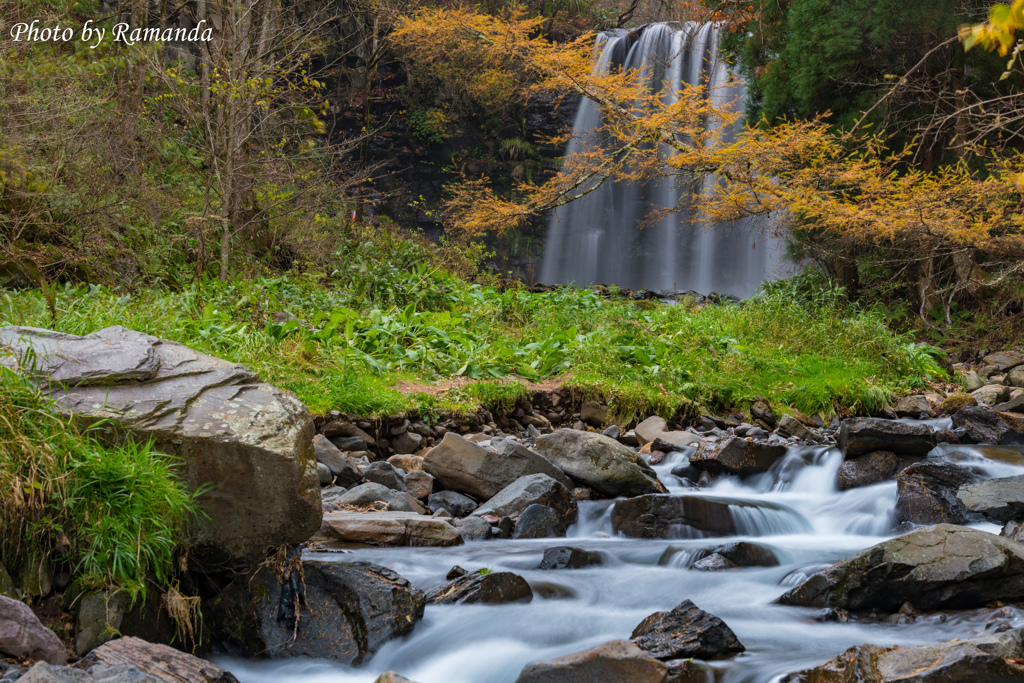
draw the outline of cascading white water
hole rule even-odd
[[[359,668],[303,658],[268,661],[218,658],[243,683],[372,683],[383,671],[394,670],[419,683],[514,683],[525,663],[570,654],[612,639],[628,638],[635,626],[652,612],[670,609],[685,598],[725,620],[748,650],[741,656],[711,663],[718,673],[717,683],[777,683],[784,674],[822,663],[854,645],[868,643],[908,645],[949,640],[992,629],[983,615],[953,617],[943,622],[924,620],[908,624],[819,622],[812,618],[814,610],[774,605],[771,601],[822,568],[897,533],[891,512],[896,501],[896,483],[889,482],[838,492],[834,481],[843,457],[836,448],[796,446],[767,474],[744,478],[720,477],[710,488],[693,490],[670,473],[674,467],[688,464],[687,452],[672,453],[653,468],[672,494],[701,495],[733,504],[739,535],[719,538],[657,540],[624,538],[613,533],[610,517],[612,501],[581,502],[579,518],[566,539],[487,540],[450,548],[358,548],[343,554],[318,555],[341,562],[370,561],[389,567],[426,591],[442,584],[451,565],[514,572],[528,580],[536,596],[528,605],[428,605],[424,618],[408,636],[387,643],[372,659]],[[992,477],[1024,474],[1024,447],[944,446],[934,452]],[[689,569],[692,562],[716,545],[741,539],[771,548],[781,565],[706,572]],[[545,548],[568,545],[601,552],[604,564],[583,569],[551,571],[538,569]],[[1024,626],[1024,616],[1011,619],[1015,627]],[[998,533],[997,525],[977,525]]]
[[[753,294],[760,282],[771,276],[780,259],[779,241],[767,235],[758,234],[752,221],[742,220],[726,224],[702,224],[690,210],[684,208],[641,229],[643,222],[659,210],[687,204],[689,195],[711,192],[713,179],[689,181],[684,186],[670,178],[644,184],[625,181],[608,181],[583,198],[553,211],[542,257],[539,280],[546,284],[614,284],[631,289],[716,291],[743,297]],[[682,87],[700,87],[717,107],[742,106],[743,86],[718,56],[718,30],[713,24],[656,23],[629,31],[620,29],[603,32],[595,43],[593,73],[606,74],[616,69],[635,71],[666,104],[676,101]],[[601,108],[589,99],[581,101],[566,157],[600,145]],[[735,126],[722,129],[719,136],[724,142],[733,138]]]

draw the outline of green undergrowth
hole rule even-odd
[[[205,281],[174,291],[155,287],[126,293],[99,286],[67,287],[57,292],[55,321],[38,291],[0,293],[0,324],[32,325],[82,335],[116,323],[249,366],[270,382],[295,392],[315,413],[336,410],[363,415],[385,415],[419,407],[424,412],[471,409],[482,403],[512,405],[527,389],[520,384],[556,378],[590,396],[606,400],[623,420],[656,412],[669,416],[684,399],[716,412],[745,405],[757,394],[808,413],[833,414],[842,407],[858,414],[872,414],[895,395],[919,387],[941,374],[932,350],[890,330],[880,313],[852,307],[810,275],[772,285],[746,302],[698,307],[688,298],[675,305],[607,299],[585,288],[538,293],[473,284],[424,259],[414,259],[416,246],[399,258],[376,255],[377,270],[358,263],[341,274],[299,274],[229,282]],[[428,385],[458,377],[476,380],[443,392],[431,391]]]
[[[0,562],[14,575],[29,576],[42,564],[54,568],[67,564],[82,590],[118,588],[137,596],[153,581],[160,589],[169,586],[175,574],[178,555],[183,546],[185,524],[197,513],[195,498],[177,482],[172,459],[156,452],[148,445],[131,442],[113,443],[95,438],[96,432],[59,417],[39,391],[20,375],[0,365]]]

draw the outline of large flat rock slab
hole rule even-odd
[[[208,487],[199,499],[209,519],[191,530],[190,551],[199,560],[212,563],[245,564],[264,559],[266,548],[305,541],[320,527],[321,508],[315,455],[311,446],[315,427],[306,407],[291,393],[264,383],[246,367],[192,350],[180,344],[115,326],[82,337],[27,327],[0,327],[0,363],[33,374],[64,413],[87,422],[110,421],[106,429],[122,430],[139,441],[153,440],[157,450],[180,458],[179,474],[190,489]]]
[[[336,511],[324,513],[321,529],[313,539],[321,542],[328,543],[340,541],[354,543],[363,543],[380,546],[439,546],[444,547],[463,544],[463,540],[457,528],[444,519],[407,512],[364,512]]]

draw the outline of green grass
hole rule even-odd
[[[102,287],[64,288],[56,297],[57,320],[51,322],[44,298],[36,291],[0,293],[0,324],[34,325],[82,335],[117,323],[249,366],[270,382],[295,392],[315,413],[336,410],[364,415],[391,414],[412,408],[467,410],[481,403],[512,405],[526,390],[509,378],[535,381],[559,377],[588,396],[604,398],[623,421],[656,412],[669,416],[686,400],[715,411],[741,406],[760,394],[774,403],[828,416],[842,407],[860,415],[874,412],[893,396],[923,385],[941,373],[929,348],[891,331],[880,314],[846,306],[839,296],[807,276],[768,287],[761,295],[741,304],[696,307],[688,299],[675,306],[603,299],[588,289],[536,294],[471,284],[430,263],[429,247],[393,242],[390,250],[350,250],[348,272],[194,284],[177,291],[153,288],[125,294]],[[459,376],[480,380],[440,395],[395,390],[396,381],[427,383]],[[271,321],[278,310],[297,318],[281,325]]]
[[[0,366],[0,562],[13,573],[46,560],[51,566],[68,562],[82,590],[118,588],[138,596],[152,579],[161,588],[168,586],[176,574],[176,561],[184,539],[184,524],[197,512],[195,498],[177,482],[172,459],[133,442],[110,444],[94,439],[95,433],[60,418],[41,394],[19,374]]]

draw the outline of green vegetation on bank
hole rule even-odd
[[[609,401],[622,419],[653,411],[671,415],[685,399],[717,411],[745,404],[758,394],[809,413],[833,414],[841,407],[856,413],[874,413],[893,395],[922,385],[942,373],[929,348],[891,331],[880,314],[850,306],[819,277],[811,274],[773,285],[749,302],[698,307],[688,298],[673,306],[601,296],[590,290],[564,289],[543,294],[476,284],[453,273],[439,259],[442,252],[419,241],[376,237],[367,229],[339,241],[335,258],[345,269],[227,282],[204,280],[173,291],[156,287],[127,293],[99,286],[60,288],[54,301],[57,318],[52,321],[45,298],[36,290],[0,293],[0,324],[46,327],[82,335],[116,323],[249,366],[268,381],[295,392],[315,413],[336,410],[364,415],[396,413],[407,409],[462,409],[514,399],[525,388],[508,380],[558,380]],[[416,387],[455,377],[483,380],[439,392]]]
[[[40,393],[25,377],[0,365],[0,563],[29,587],[34,575],[50,573],[37,570],[42,562],[52,569],[66,563],[82,590],[121,588],[136,596],[144,592],[150,580],[165,589],[177,571],[177,558],[184,539],[185,524],[198,513],[193,495],[184,490],[175,477],[173,459],[133,442],[111,443],[98,440],[95,433],[59,416]]]

